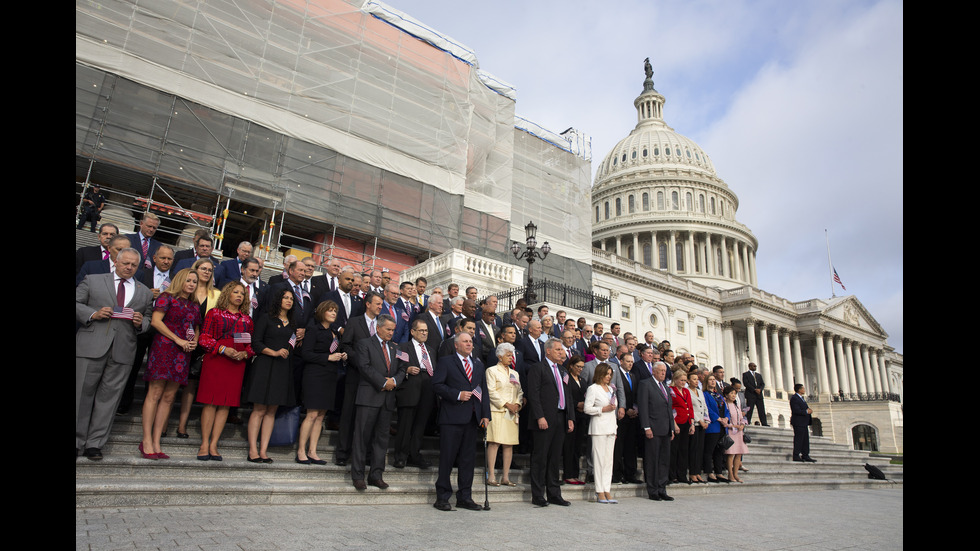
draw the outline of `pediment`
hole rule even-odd
[[[856,297],[852,296],[834,298],[821,312],[821,317],[834,319],[845,325],[857,328],[862,330],[879,334],[887,339],[887,335],[881,326],[877,321]]]

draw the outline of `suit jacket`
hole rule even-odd
[[[527,376],[528,386],[525,396],[531,413],[528,417],[528,427],[533,430],[538,430],[538,419],[543,417],[547,422],[550,429],[557,428],[563,432],[567,431],[567,421],[574,421],[574,404],[572,400],[572,395],[567,383],[561,382],[565,399],[564,409],[559,410],[559,392],[549,360],[545,360],[538,363],[530,365]],[[560,369],[558,374],[562,374]]]
[[[99,261],[103,259],[103,253],[101,245],[91,246],[81,247],[76,250],[75,258],[76,274],[77,275],[81,269],[83,264],[90,261]]]
[[[304,299],[302,308],[297,307],[298,313],[295,326],[305,328],[314,315],[315,305],[313,299]],[[268,302],[273,300],[280,289],[288,289],[293,292],[292,282],[287,280],[276,285],[270,286],[268,291],[264,293],[264,297],[260,291],[260,311],[267,311],[268,307]]]
[[[194,263],[198,260],[195,255],[192,254],[190,257],[186,257],[179,261],[175,260],[173,270],[176,273],[183,269],[192,268]],[[217,262],[217,258],[210,257],[211,262],[216,264],[215,270],[217,270],[217,266],[221,266]]]
[[[188,258],[195,258],[196,254],[194,248],[189,248],[191,249],[186,249],[175,252],[174,258],[172,266],[175,267],[179,262]]]
[[[741,379],[744,387],[745,395],[747,396],[751,395],[760,400],[764,399],[763,393],[755,394],[756,389],[762,390],[765,388],[765,384],[761,374],[757,371],[753,372],[750,370],[742,374],[742,378]],[[758,386],[756,380],[756,379],[753,375],[758,376]]]
[[[347,367],[355,367],[354,372],[358,369],[362,362],[357,356],[358,352],[356,345],[361,340],[372,337],[366,316],[364,313],[349,320],[342,336],[340,345],[341,351],[348,354]]]
[[[628,409],[635,403],[633,400],[628,400],[626,393],[626,383],[622,378],[619,366],[606,362],[610,366],[613,372],[613,376],[610,383],[615,386],[617,390],[617,407],[622,407]],[[592,385],[596,366],[601,362],[597,358],[586,363],[580,375],[586,382],[586,386]],[[636,388],[637,379],[634,375],[633,384]],[[636,370],[630,372],[633,376]]]
[[[480,360],[471,356],[472,372],[472,381],[467,379],[464,366],[457,354],[453,354],[440,358],[434,369],[432,383],[434,392],[442,398],[438,418],[440,424],[466,424],[475,419],[476,423],[483,418],[491,419],[490,402],[486,381],[484,366]],[[471,391],[478,386],[483,398],[472,397],[467,401],[459,401],[459,395],[460,391]]]
[[[155,267],[148,269],[142,271],[138,280],[142,283],[148,288],[152,289],[155,288],[154,283],[154,277],[156,268]],[[172,280],[175,273],[172,269],[167,272],[168,279]]]
[[[217,289],[222,289],[228,282],[241,280],[241,264],[236,255],[236,257],[222,261],[215,269],[213,275]]]
[[[434,320],[432,314],[428,312],[424,312],[420,314],[425,321],[428,329],[428,335],[426,343],[430,348],[430,349],[439,350],[444,337],[440,333],[440,327],[446,335],[445,338],[449,338],[449,331],[441,321],[438,322]]]
[[[397,357],[398,350],[396,344],[391,341],[386,342],[388,359],[386,363],[381,341],[375,336],[362,339],[356,344],[358,367],[360,380],[355,400],[355,404],[359,406],[378,407],[394,412],[396,403],[394,388],[391,392],[383,390],[386,378],[394,378],[396,386],[404,380],[407,365]]]
[[[406,374],[404,382],[398,386],[396,393],[397,407],[417,407],[421,394],[423,385],[431,385],[431,379],[416,352],[414,342],[411,340],[400,345],[398,349],[408,354],[408,360],[405,367],[415,366],[420,368],[420,373],[413,375]],[[435,351],[423,343],[434,373],[437,364]]]
[[[404,344],[410,337],[410,330],[412,317],[411,312],[405,311],[400,298],[394,305],[390,304],[384,300],[381,313],[392,316],[396,322],[396,327],[392,339],[397,344]],[[388,311],[390,306],[392,311]]]
[[[640,380],[637,389],[637,397],[640,429],[650,428],[655,436],[668,436],[672,428],[672,411],[670,390],[666,388],[666,397],[657,386],[655,378],[651,377]]]
[[[113,270],[109,259],[92,261],[84,263],[81,269],[76,275],[76,288],[86,276],[96,274],[109,274],[113,272]],[[143,277],[143,271],[139,268],[134,276],[137,281],[141,281]]]
[[[330,291],[323,295],[320,302],[324,302],[328,300],[335,302],[338,306],[338,313],[337,318],[331,326],[334,332],[339,333],[340,329],[346,327],[349,320],[357,316],[363,315],[365,311],[364,303],[360,298],[354,295],[349,295],[350,299],[350,310],[349,314],[345,309],[344,303],[341,297],[341,292],[339,289],[334,291]]]
[[[799,394],[795,393],[790,397],[791,415],[791,426],[807,426],[812,424],[812,415],[807,413],[808,406],[805,399],[801,398]]]
[[[143,255],[141,237],[141,235],[138,231],[137,233],[127,235],[130,241],[131,247],[135,249],[140,255],[140,265],[142,268],[146,268],[148,259],[151,266],[153,262],[152,259],[161,243],[155,239],[149,237],[148,252],[146,256]]]
[[[134,280],[135,289],[132,297],[126,306],[143,315],[142,324],[138,329],[131,320],[119,319],[110,319],[94,321],[89,318],[102,307],[116,305],[116,291],[113,274],[94,274],[84,278],[76,288],[76,321],[81,325],[76,334],[76,357],[91,358],[99,358],[110,352],[114,362],[125,364],[132,363],[136,347],[136,336],[149,328],[153,301],[151,292],[146,286]]]
[[[583,409],[586,414],[592,416],[589,429],[588,434],[593,435],[601,435],[616,434],[617,430],[617,415],[616,410],[605,412],[601,411],[604,406],[611,404],[608,396],[600,385],[593,384],[589,386],[583,399],[584,403]]]

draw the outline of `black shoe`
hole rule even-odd
[[[343,467],[343,466],[347,466],[347,459],[336,458],[334,464],[335,462],[335,465]]]
[[[270,464],[274,462],[275,461],[271,458],[260,458],[263,463]]]
[[[462,508],[476,511],[483,510],[483,506],[480,505],[471,500],[466,501],[456,501],[456,508]]]
[[[555,498],[549,498],[548,501],[549,503],[561,506],[570,506],[570,502],[559,497]]]
[[[388,488],[389,484],[379,478],[380,479],[368,480],[368,484],[376,487],[383,490]]]
[[[808,456],[804,456],[803,459],[804,463],[805,462],[815,463],[817,461]]]
[[[260,457],[254,458],[254,459],[247,455],[247,460],[248,462],[257,463],[262,463],[264,462],[262,458]]]
[[[622,482],[622,478],[613,477],[611,480],[611,483],[614,484],[621,484]]]
[[[629,478],[631,479],[625,479],[624,478],[623,483],[628,484],[638,484],[642,482],[638,479],[634,478]]]
[[[804,462],[804,459],[799,457],[795,457],[791,460],[794,462]]]
[[[512,460],[511,465],[511,469],[523,469],[524,467],[517,461],[516,460]]]
[[[661,498],[659,494],[655,494],[647,496],[649,499],[655,501],[661,501]]]
[[[321,459],[314,459],[310,458],[310,463],[314,465],[326,465],[328,461]]]
[[[84,456],[93,461],[102,460],[103,456],[100,449],[92,447],[93,448],[86,448],[83,453]]]
[[[300,460],[297,455],[294,459],[296,463],[301,464],[309,465],[312,461],[308,458],[304,460]]]
[[[446,501],[436,501],[433,506],[437,509],[441,511],[452,511],[452,506]]]
[[[365,484],[364,480],[355,480],[354,479],[353,484],[356,490],[361,491],[367,490],[366,489],[367,485]]]
[[[187,433],[183,433],[179,431],[177,431],[176,434],[177,438],[182,439],[187,439],[189,438],[189,434]]]
[[[549,501],[543,498],[533,497],[532,500],[532,504],[536,506],[543,507],[545,507],[549,505]]]
[[[665,493],[661,493],[659,496],[661,501],[672,501],[675,499]]]
[[[420,469],[427,469],[431,468],[431,464],[423,458],[416,459],[410,459],[405,463],[406,465],[416,467]]]
[[[406,464],[406,461],[401,459],[396,459],[393,463],[393,467],[396,468],[401,469],[405,468]]]

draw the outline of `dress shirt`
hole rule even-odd
[[[159,269],[154,266],[154,273],[153,278],[154,284],[154,288],[159,289],[164,281],[170,282],[169,272],[160,272]]]

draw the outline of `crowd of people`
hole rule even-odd
[[[423,435],[438,432],[440,440],[436,509],[451,510],[451,470],[457,465],[456,507],[482,509],[471,497],[480,428],[486,428],[489,486],[517,486],[511,479],[515,453],[530,454],[530,482],[534,506],[569,505],[560,488],[594,482],[597,503],[616,503],[613,484],[645,482],[649,499],[670,501],[667,485],[742,482],[746,410],[739,379],[726,379],[724,367],[701,368],[689,353],[675,354],[667,341],[657,342],[651,331],[640,340],[613,322],[606,333],[602,324],[551,313],[546,305],[532,311],[523,300],[499,317],[497,296],[479,300],[476,287],[429,288],[425,278],[395,283],[384,269],[360,273],[333,257],[318,276],[313,258],[286,257],[283,272],[261,282],[262,261],[252,256],[252,244],[240,243],[236,257],[218,263],[210,257],[214,238],[199,231],[192,249],[178,251],[153,239],[160,220],[146,213],[136,234],[122,237],[111,223],[99,227],[100,246],[79,249],[76,255],[76,454],[99,460],[114,416],[129,411],[137,375],[148,352],[143,378],[147,383],[142,412],[143,437],[138,450],[145,460],[168,459],[160,444],[175,400],[181,399],[177,438],[189,438],[187,424],[192,402],[202,403],[198,461],[222,461],[219,441],[225,425],[243,403],[251,406],[247,429],[249,463],[272,463],[268,450],[278,408],[301,406],[306,410],[298,428],[296,464],[325,465],[318,452],[319,436],[332,418],[340,434],[333,454],[336,465],[349,466],[354,488],[389,487],[383,479],[393,420],[397,420],[390,466],[432,468],[421,452]],[[637,471],[638,458],[643,457],[644,473]],[[762,385],[753,374],[753,389]]]

